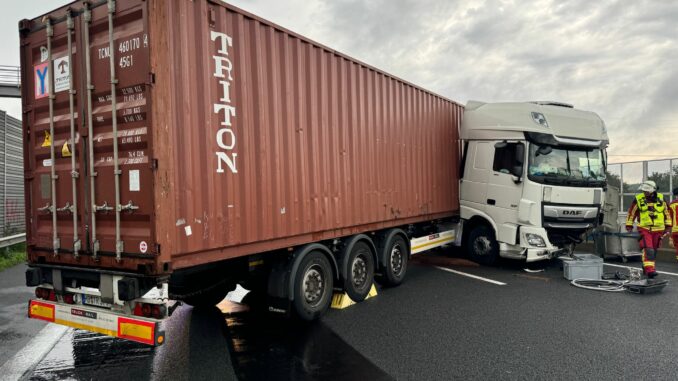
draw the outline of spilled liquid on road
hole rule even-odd
[[[351,380],[355,379],[386,380],[391,378],[348,344],[321,322],[306,324],[269,319],[258,320],[242,316],[226,317],[228,335],[232,344],[231,357],[237,376],[240,380],[269,380],[274,379],[297,380]]]
[[[309,324],[297,323],[247,312],[242,306],[232,304],[222,312],[216,308],[201,310],[182,305],[164,324],[168,340],[166,344],[157,348],[79,330],[70,330],[36,367],[29,378],[33,380],[95,379],[100,380],[147,379],[180,379],[301,380],[335,380],[357,379],[386,380],[391,378],[345,342],[321,321]]]

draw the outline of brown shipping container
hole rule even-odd
[[[463,110],[459,104],[429,92],[227,4],[204,0],[117,0],[113,15],[113,51],[109,49],[108,8],[105,1],[91,1],[91,26],[83,2],[74,2],[42,17],[20,22],[27,224],[30,262],[116,269],[157,275],[181,268],[390,227],[458,215],[459,124]],[[117,128],[120,240],[116,253],[116,202],[113,98]],[[69,11],[73,20],[72,47],[68,52]],[[111,53],[117,84],[111,97]],[[92,87],[88,87],[87,54],[89,50]],[[50,103],[49,80],[54,72],[53,99]],[[71,70],[73,82],[73,107],[69,102]],[[60,254],[54,255],[54,225]],[[73,253],[75,238],[81,241],[81,251]],[[48,40],[47,22],[53,24],[53,36]],[[94,242],[99,241],[98,258],[93,257]],[[73,115],[74,145],[71,138],[71,115]]]

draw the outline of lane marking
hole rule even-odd
[[[604,265],[615,267],[625,268],[630,269],[643,269],[638,267],[627,266],[612,264],[604,263]],[[674,276],[678,276],[678,273],[667,272],[663,271],[656,271],[657,273],[662,274],[670,275]]]
[[[438,266],[434,266],[437,268],[441,270],[460,275],[479,280],[497,285],[506,285],[506,283],[501,282],[486,278],[467,273],[462,272],[448,268]]]
[[[55,324],[48,324],[28,343],[10,359],[5,362],[0,368],[0,378],[10,380],[19,380],[46,356],[69,329],[68,327]]]

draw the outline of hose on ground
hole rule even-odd
[[[575,279],[571,281],[572,285],[577,287],[591,290],[613,292],[622,292],[626,290],[626,284],[630,282],[627,280],[604,280],[582,279]]]

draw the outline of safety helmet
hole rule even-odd
[[[644,192],[654,192],[658,189],[655,182],[651,180],[648,180],[644,182],[639,186],[638,190]]]

